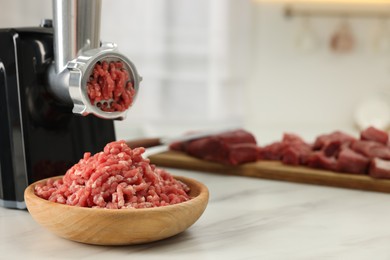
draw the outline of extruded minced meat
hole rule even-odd
[[[133,102],[136,93],[132,81],[129,80],[129,72],[123,67],[123,63],[119,61],[109,63],[104,61],[102,62],[98,62],[95,66],[88,82],[87,83],[87,91],[91,104],[98,106],[102,110],[107,112],[124,111],[130,107]]]
[[[175,179],[167,171],[157,168],[141,155],[146,150],[142,147],[133,149],[129,148],[124,141],[116,141],[106,145],[103,151],[93,155],[87,152],[81,160],[67,171],[64,177],[55,181],[49,180],[46,184],[36,185],[35,190],[36,195],[47,200],[64,204],[85,207],[91,207],[115,209],[130,208],[146,208],[162,206],[180,203],[190,199],[189,193],[189,187],[185,184]]]

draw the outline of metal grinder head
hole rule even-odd
[[[114,100],[102,100],[99,102],[91,103],[88,93],[87,84],[97,63],[108,62],[121,62],[125,71],[129,76],[129,80],[135,92],[132,102],[133,103],[137,95],[139,88],[139,84],[142,79],[139,75],[135,66],[127,57],[118,51],[116,44],[112,43],[107,43],[101,44],[100,39],[100,22],[101,0],[53,0],[55,56],[55,61],[49,71],[49,83],[51,92],[60,100],[65,103],[73,106],[73,113],[85,116],[89,114],[93,114],[99,118],[110,119],[124,119],[130,106],[123,110],[115,111],[105,111],[101,109],[101,104],[111,104]]]

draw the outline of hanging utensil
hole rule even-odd
[[[304,52],[312,52],[318,48],[319,44],[319,40],[316,33],[311,24],[309,16],[305,16],[301,18],[299,28],[296,34],[295,45],[298,50]]]
[[[330,41],[330,48],[333,52],[338,53],[348,53],[352,51],[355,47],[355,38],[353,34],[352,29],[347,19],[343,18],[338,26],[334,32],[331,36]]]
[[[373,34],[373,38],[372,43],[373,51],[377,53],[386,53],[390,52],[390,32],[387,19],[383,18],[379,18],[377,22],[377,25]]]

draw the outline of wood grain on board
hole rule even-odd
[[[207,172],[211,172],[229,175],[234,175],[252,177],[267,179],[327,186],[338,187],[379,192],[390,193],[390,180],[380,179],[376,179],[366,175],[342,173],[316,169],[300,166],[291,166],[285,165],[278,161],[260,161],[252,163],[248,163],[240,166],[228,166],[202,160],[192,157],[180,152],[169,151],[151,156],[150,155],[151,162],[160,167],[168,167]]]

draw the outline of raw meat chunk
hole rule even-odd
[[[299,135],[291,133],[285,133],[281,140],[262,146],[257,146],[256,141],[251,134],[243,130],[236,132],[230,132],[223,135],[213,136],[192,141],[172,144],[170,149],[182,151],[199,158],[225,164],[236,165],[247,162],[252,162],[258,160],[276,160],[288,165],[298,165],[338,172],[357,174],[368,174],[373,177],[382,178],[390,178],[390,147],[388,134],[384,131],[369,127],[360,133],[360,139],[340,131],[336,131],[318,136],[313,143],[307,143]],[[257,152],[257,158],[253,155]]]
[[[343,172],[351,173],[364,174],[366,173],[369,165],[370,160],[366,157],[356,152],[349,148],[343,148],[338,155],[337,162],[337,170]]]
[[[285,145],[281,142],[275,142],[268,145],[259,148],[258,159],[261,160],[281,160],[282,158],[282,153],[284,146]]]
[[[215,135],[184,142],[174,143],[170,145],[170,149],[184,152],[190,155],[201,159],[220,163],[230,165],[236,165],[256,161],[258,156],[258,146],[255,137],[250,133],[244,130],[240,129],[241,130],[229,131],[221,134]]]
[[[339,142],[341,144],[347,144],[352,142],[356,140],[356,138],[348,134],[344,133],[340,131],[336,131],[329,134],[324,134],[317,137],[314,143],[313,148],[315,150],[327,149],[325,148],[329,145],[330,145],[335,142]]]
[[[357,140],[352,143],[350,147],[351,147],[351,149],[359,153],[360,153],[369,158],[373,158],[377,157],[383,159],[390,159],[390,147],[386,146],[381,143],[375,142],[376,141],[371,141]]]
[[[333,140],[335,141],[331,141],[322,147],[322,149],[321,149],[327,157],[338,156],[338,154],[340,151],[343,145],[346,146],[339,140]]]
[[[284,143],[284,147],[282,151],[282,162],[286,164],[295,165],[304,165],[311,154],[312,152],[312,146],[304,141],[301,137],[295,134],[291,133],[285,133],[283,136],[282,142]]]
[[[390,161],[388,160],[384,160],[379,158],[375,158],[371,160],[371,162],[369,170],[369,175],[375,178],[385,178],[389,179],[390,177]]]
[[[295,134],[289,133],[285,133],[281,142],[275,142],[259,149],[259,159],[272,160],[281,160],[284,164],[296,165],[305,164],[307,159],[310,155],[312,151],[311,145],[307,144],[302,138]]]
[[[241,144],[234,144],[230,147],[228,155],[228,162],[233,165],[237,165],[249,162],[253,162],[257,161],[258,151],[258,147],[256,144],[248,143],[245,143]]]
[[[337,159],[334,157],[330,157],[326,156],[323,152],[319,151],[314,151],[307,160],[307,164],[306,164],[308,167],[324,169],[332,171],[336,171],[338,167],[337,163]]]
[[[282,161],[284,164],[295,165],[300,165],[301,163],[301,152],[298,147],[287,147],[283,152]]]
[[[368,127],[368,128],[361,132],[360,135],[361,140],[364,140],[373,141],[387,145],[388,143],[389,138],[388,133],[379,129],[372,127]]]

